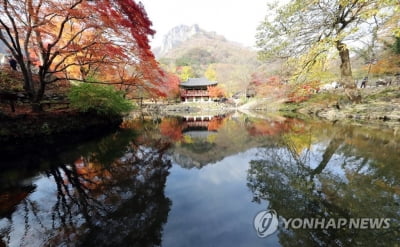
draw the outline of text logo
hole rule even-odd
[[[264,210],[262,211],[261,211],[255,216],[253,224],[255,229],[257,233],[257,237],[264,238],[272,234],[277,230],[278,226],[278,216],[275,210]]]
[[[295,230],[300,229],[321,229],[325,230],[334,229],[386,229],[390,228],[391,218],[322,218],[318,217],[310,218],[285,218],[283,217],[279,218],[275,210],[265,210],[261,211],[255,216],[253,224],[256,231],[258,237],[264,238],[274,233],[278,228],[280,218],[281,222],[281,228],[287,230],[291,229]]]

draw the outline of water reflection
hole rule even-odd
[[[22,155],[14,164],[25,164],[15,169],[3,169],[0,173],[0,246],[213,246],[350,246],[396,246],[399,241],[400,170],[399,137],[393,130],[336,124],[279,117],[251,117],[247,115],[236,114],[221,116],[207,116],[144,118],[125,121],[119,130],[112,134],[90,142],[84,142],[69,148],[53,148],[45,154],[38,154],[36,159],[29,158],[33,153]],[[351,218],[382,217],[392,219],[391,228],[376,230],[336,229],[312,230],[279,228],[278,233],[265,239],[258,239],[252,225],[255,214],[266,207],[274,209],[284,218],[337,217]],[[12,167],[12,161],[8,160],[8,167]]]
[[[8,203],[1,206],[0,232],[3,245],[12,246],[156,246],[161,244],[162,228],[167,220],[171,202],[164,194],[165,185],[171,163],[165,156],[165,152],[170,144],[162,141],[147,143],[144,138],[139,142],[134,132],[124,130],[102,139],[100,142],[88,144],[83,147],[63,154],[64,162],[58,162],[35,177],[19,178],[15,181],[9,181],[6,185],[2,182],[1,193],[1,200]],[[81,154],[76,157],[75,153]]]
[[[309,123],[305,129],[286,132],[278,137],[273,146],[259,150],[257,159],[252,159],[248,173],[248,186],[254,194],[253,200],[257,202],[268,201],[269,207],[275,210],[285,219],[292,218],[391,218],[391,225],[389,229],[312,229],[285,229],[281,226],[278,234],[280,243],[284,246],[295,246],[301,244],[305,246],[396,246],[400,240],[399,232],[400,178],[399,167],[400,161],[399,152],[399,136],[393,136],[391,131],[377,131],[363,127],[339,126],[317,123]]]
[[[300,120],[289,119],[280,117],[275,119],[252,119],[245,115],[220,115],[216,116],[194,116],[177,118],[173,117],[162,119],[160,125],[161,134],[175,141],[171,151],[174,162],[185,168],[201,168],[206,165],[215,163],[228,156],[236,154],[263,145],[275,135],[284,131],[293,123],[300,124]]]

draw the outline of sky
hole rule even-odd
[[[187,25],[198,24],[200,28],[209,31],[214,31],[231,41],[234,41],[250,47],[254,47],[255,41],[256,28],[263,20],[267,12],[267,2],[270,0],[249,0],[245,1],[241,0],[141,0],[149,17],[153,24],[153,29],[157,32],[152,40],[151,45],[155,47],[160,45],[165,34],[174,27],[182,24]]]

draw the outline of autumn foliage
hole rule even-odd
[[[304,101],[310,98],[310,96],[318,92],[321,82],[319,81],[309,81],[311,82],[307,82],[299,84],[293,85],[288,95],[288,102],[296,102],[296,103]]]
[[[217,117],[214,117],[209,121],[207,129],[209,130],[207,131],[216,131],[221,128],[222,125],[224,124],[225,120],[223,117],[215,116]]]
[[[180,89],[179,87],[180,81],[179,77],[173,73],[167,73],[165,78],[166,78],[163,86],[166,90],[166,96],[169,98],[177,98],[179,97]]]
[[[286,95],[287,91],[287,85],[283,83],[281,78],[277,76],[267,76],[263,74],[265,73],[259,72],[252,74],[251,80],[247,92],[248,90],[248,95],[252,96],[267,97],[274,97],[279,98]]]
[[[33,105],[37,105],[41,101],[47,85],[61,79],[107,83],[113,84],[127,92],[134,91],[139,89],[156,94],[163,94],[157,87],[163,83],[164,75],[151,51],[148,38],[156,32],[151,29],[151,23],[142,5],[132,0],[72,0],[68,1],[46,0],[32,1],[11,0],[0,3],[0,39],[6,46],[12,55],[17,61],[24,78],[24,89],[30,97]],[[39,74],[39,80],[36,84],[33,79],[34,74]]]
[[[215,98],[221,98],[226,96],[225,90],[220,86],[218,85],[216,86],[209,86],[207,87],[209,94],[210,97]]]
[[[371,74],[380,76],[390,74],[395,74],[400,72],[400,55],[395,54],[395,55],[388,56],[377,61],[375,64],[371,65],[370,72]],[[369,65],[364,67],[365,71],[369,71]]]
[[[181,140],[183,137],[182,131],[182,127],[178,120],[174,118],[164,118],[160,124],[160,131],[162,135],[169,138],[170,140],[177,141]]]
[[[288,118],[283,121],[265,121],[257,120],[252,122],[247,126],[247,130],[250,135],[253,136],[275,136],[283,134],[289,132],[289,131],[293,133],[300,133],[304,132],[304,122],[301,120],[292,118]]]

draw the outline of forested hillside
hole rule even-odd
[[[158,59],[166,71],[178,75],[181,81],[191,77],[206,77],[210,80],[216,80],[226,93],[226,96],[231,96],[237,94],[244,94],[248,85],[251,80],[251,75],[255,73],[261,64],[257,59],[257,52],[251,48],[245,47],[240,44],[230,41],[214,32],[210,32],[197,28],[192,28],[185,26],[180,26],[175,28],[165,36],[163,48],[171,44],[177,44],[169,49],[157,49],[158,51],[163,50],[165,54],[160,54]],[[183,34],[186,29],[187,35]],[[183,42],[178,40],[183,38]],[[273,69],[269,72],[273,73]]]

